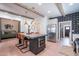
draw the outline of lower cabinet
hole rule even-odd
[[[45,46],[46,46],[45,43],[45,36],[40,36],[42,37],[38,37],[30,40],[30,51],[34,53],[35,54],[37,54],[44,50]]]

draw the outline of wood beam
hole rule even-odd
[[[42,17],[44,17],[44,15],[43,15],[38,12],[34,10],[32,10],[19,4],[17,3],[13,3],[20,7],[27,10],[36,14]]]
[[[65,16],[65,13],[63,7],[61,3],[55,3],[58,9],[62,16]]]
[[[24,15],[22,15],[9,11],[1,9],[0,10],[0,11],[9,13],[15,15],[20,16],[31,19],[35,19]]]

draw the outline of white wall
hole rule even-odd
[[[39,30],[41,34],[47,34],[47,27],[48,21],[47,23],[48,18],[47,17],[43,17],[45,18],[42,18],[38,21],[40,21],[40,30]]]
[[[73,41],[77,38],[79,38],[79,34],[73,34]]]
[[[30,28],[30,32],[39,32],[38,27],[40,27],[36,25],[38,25],[38,21],[36,19],[32,19],[24,18],[25,19],[21,20],[21,32],[29,33],[28,32],[28,25],[27,25],[28,23],[31,27]],[[31,21],[33,21],[32,25],[31,22]],[[24,23],[28,22],[27,23],[27,24]]]
[[[34,19],[35,24],[33,24],[32,28],[34,25],[35,29],[31,31],[38,32],[41,34],[46,34],[47,32],[47,17],[43,17],[45,18],[38,18]],[[30,21],[30,19],[26,19],[28,18],[21,20],[21,32],[28,32],[27,29],[28,29],[27,25],[24,25],[25,21]]]
[[[9,19],[13,20],[11,19],[16,20],[20,21],[22,18],[22,17],[14,15],[4,12],[1,12],[0,10],[0,17]]]
[[[56,18],[54,19],[48,20],[48,24],[58,24],[58,19]]]
[[[20,23],[20,31],[23,32],[27,32],[25,33],[29,32],[27,30],[27,26],[23,25],[25,24],[25,20],[23,18]]]

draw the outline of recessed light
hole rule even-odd
[[[41,4],[43,3],[38,3],[39,6],[43,5]]]
[[[51,13],[51,11],[48,11],[48,13]]]
[[[69,3],[70,7],[71,6],[75,3]]]

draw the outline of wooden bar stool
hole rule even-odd
[[[22,46],[23,44],[23,39],[22,34],[24,33],[18,33],[16,37],[18,39],[18,43],[17,46]]]
[[[19,33],[18,32],[17,37],[19,40],[19,44],[17,46],[20,50],[23,54],[24,53],[28,51],[29,51],[29,49],[24,51],[22,51],[28,47],[28,40],[23,39],[26,37],[24,37],[24,33]]]

